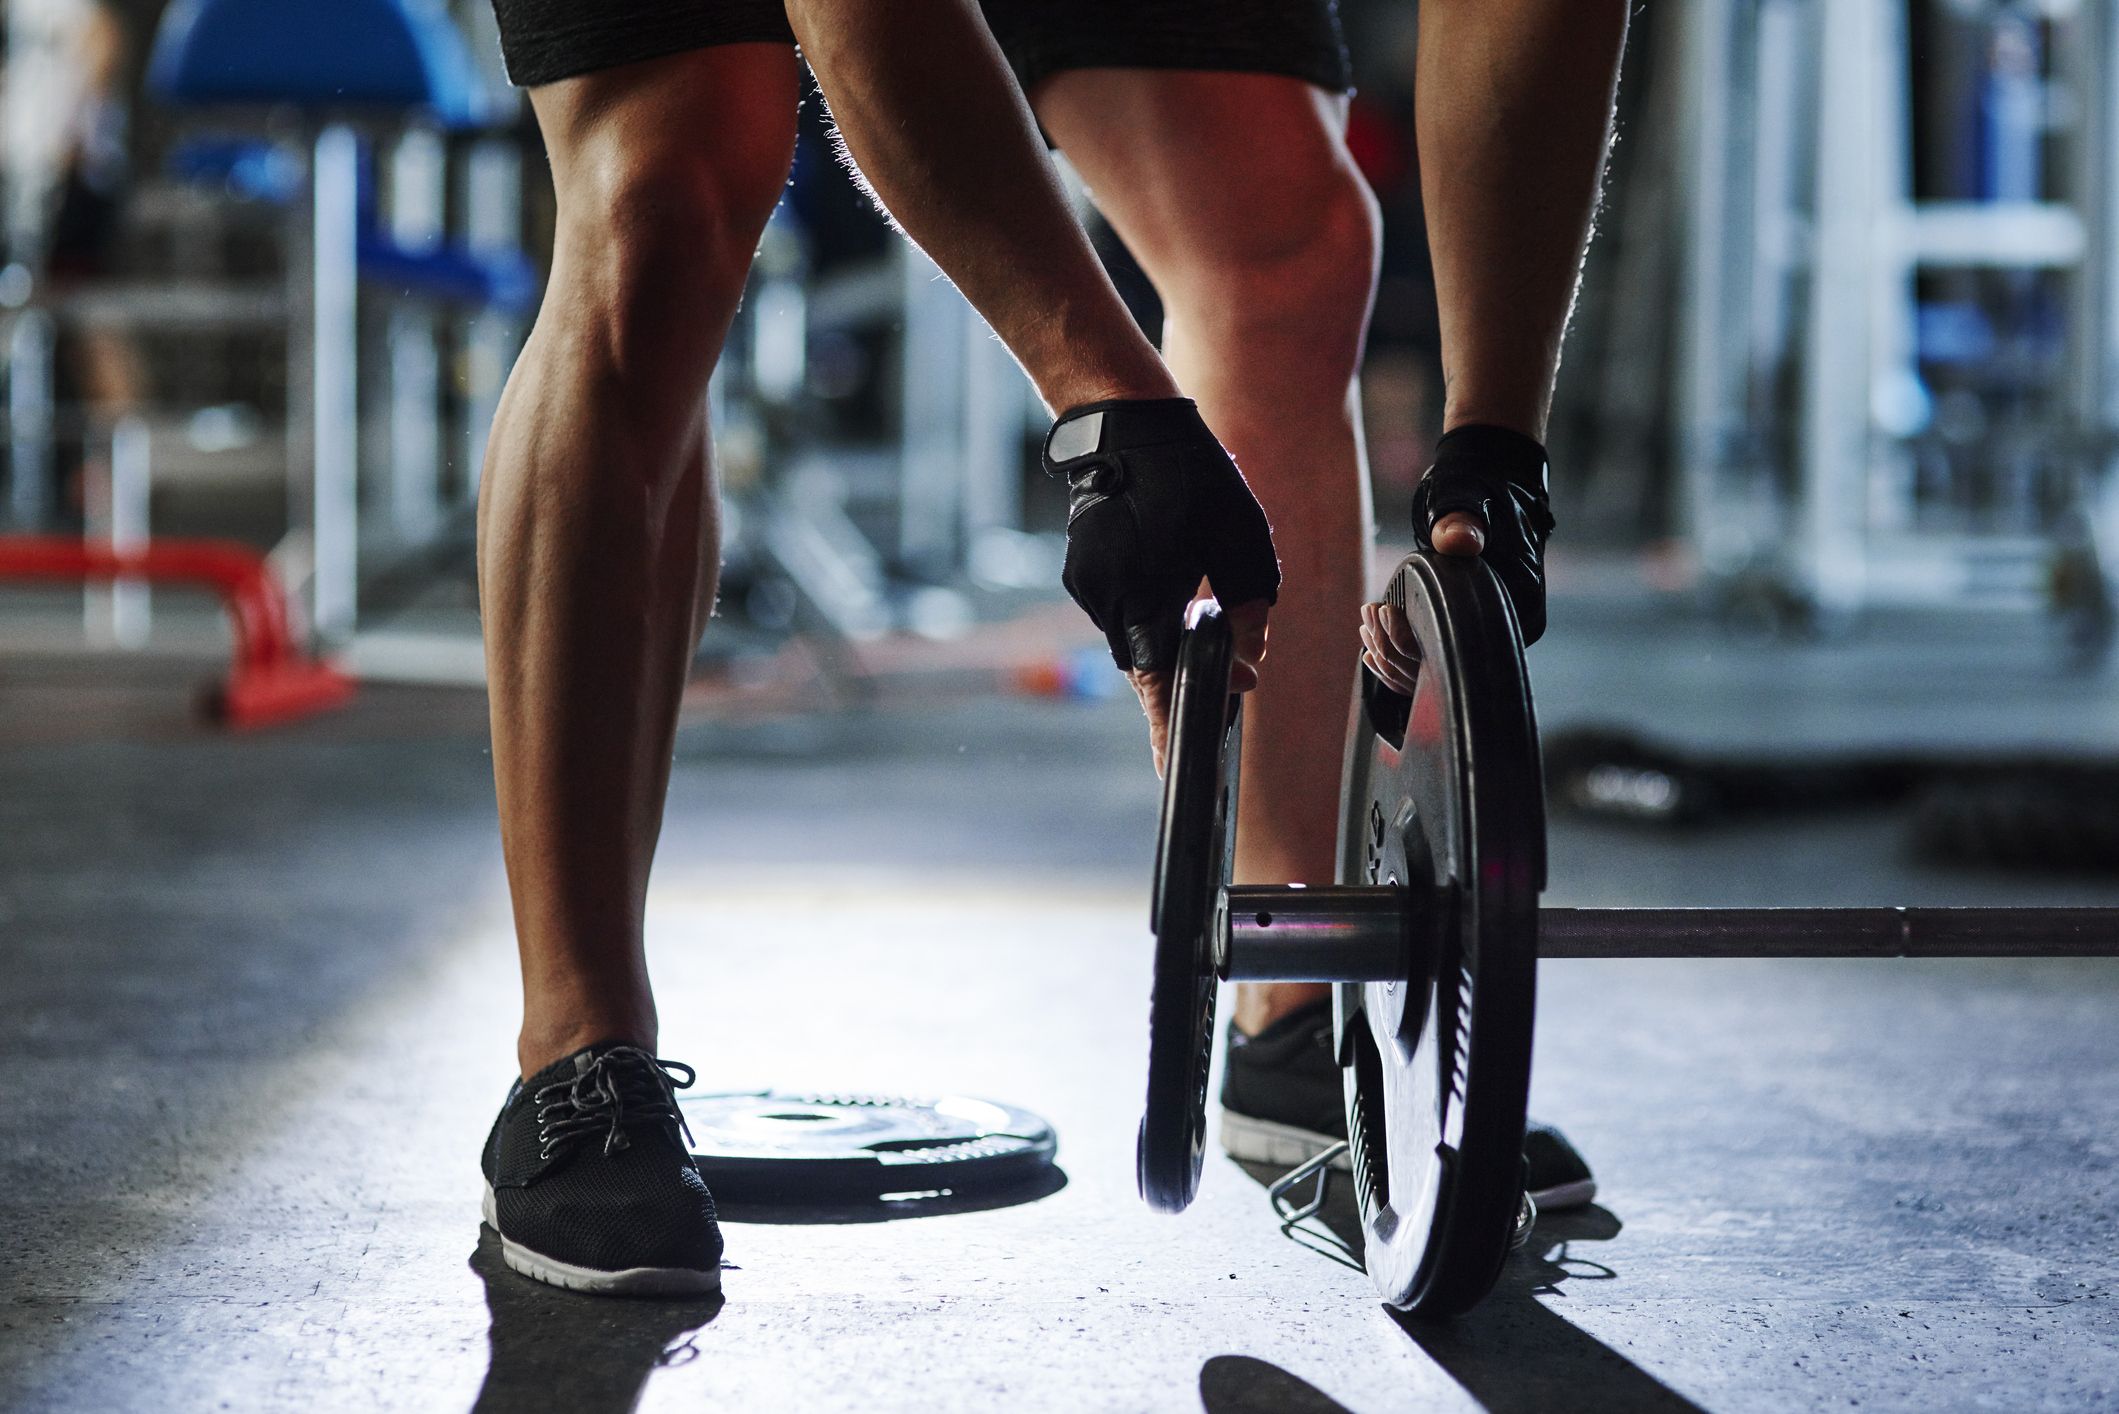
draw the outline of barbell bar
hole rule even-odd
[[[1921,907],[1759,908],[1546,908],[1538,910],[1539,958],[1548,959],[1692,958],[2061,958],[2119,956],[2119,910],[2092,908]],[[1216,919],[1216,954],[1221,978],[1228,981],[1361,983],[1406,977],[1417,938],[1437,907],[1449,906],[1403,887],[1250,885],[1222,889]]]

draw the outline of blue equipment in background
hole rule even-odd
[[[492,120],[498,109],[461,36],[445,12],[407,0],[174,0],[159,27],[147,77],[150,90],[176,104],[295,104],[306,108],[417,107],[448,128],[473,127]]]

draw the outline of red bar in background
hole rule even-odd
[[[210,589],[219,596],[229,616],[233,638],[233,662],[228,677],[208,695],[206,706],[211,717],[239,730],[304,718],[340,705],[352,697],[355,683],[331,664],[310,656],[295,642],[288,596],[263,555],[252,547],[228,540],[158,539],[123,550],[72,536],[0,536],[0,581],[75,583],[126,578],[156,583],[182,583]]]

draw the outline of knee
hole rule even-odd
[[[621,134],[574,154],[559,192],[559,228],[548,309],[589,337],[623,374],[652,374],[664,368],[695,380],[711,364],[737,305],[756,246],[784,185],[789,155],[786,151],[747,152],[739,145],[701,149],[638,141]]]
[[[1349,161],[1341,161],[1311,180],[1279,191],[1218,223],[1206,239],[1188,242],[1179,258],[1182,269],[1166,292],[1173,316],[1213,328],[1216,338],[1237,338],[1304,361],[1302,366],[1350,379],[1356,371],[1374,297],[1381,240],[1380,210],[1372,191]]]

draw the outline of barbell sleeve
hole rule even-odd
[[[1408,971],[1413,924],[1410,891],[1390,886],[1231,886],[1222,891],[1217,912],[1218,956],[1226,961],[1220,975],[1234,981],[1364,982],[1406,977]]]

